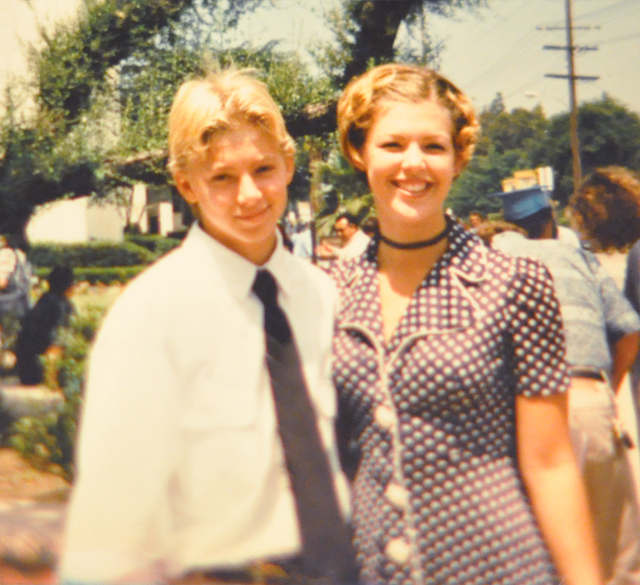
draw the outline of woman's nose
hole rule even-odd
[[[424,153],[418,144],[412,144],[414,143],[408,145],[404,152],[402,162],[402,166],[407,169],[420,168],[424,168],[426,165],[425,160]]]

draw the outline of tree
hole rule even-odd
[[[163,135],[153,129],[166,112],[179,72],[193,73],[204,50],[219,56],[248,54],[258,62],[261,50],[244,47],[230,49],[218,50],[214,28],[222,36],[236,25],[244,11],[257,7],[262,0],[87,0],[76,21],[56,28],[52,34],[42,33],[43,48],[31,51],[30,65],[35,77],[33,89],[37,110],[30,120],[5,117],[4,153],[0,160],[0,177],[6,180],[0,188],[1,207],[24,210],[37,203],[58,198],[65,194],[84,194],[133,180],[162,180],[164,173]],[[335,93],[351,75],[364,71],[369,64],[392,60],[400,23],[406,22],[410,27],[424,7],[442,12],[456,7],[479,5],[486,0],[349,0],[344,3],[344,29],[341,60],[334,75],[312,81],[292,54],[276,60],[274,46],[269,47],[267,63],[260,63],[272,91],[283,105],[289,130],[296,138],[311,135],[329,136],[335,126]],[[114,88],[123,91],[118,103],[120,122],[116,132],[122,135],[120,152],[107,149],[112,140],[100,140],[109,134],[100,117],[114,118]],[[160,93],[136,90],[144,87],[157,89],[161,85]],[[4,200],[14,198],[22,202],[19,207]]]
[[[611,97],[605,94],[602,99],[582,104],[578,110],[578,124],[582,166],[585,175],[600,166],[615,165],[623,166],[640,171],[640,116],[631,111]],[[546,144],[546,155],[556,174],[556,188],[554,194],[561,204],[565,206],[574,188],[572,174],[572,161],[568,130],[569,126],[568,114],[561,114],[550,118],[548,140]]]
[[[560,114],[547,119],[539,106],[532,110],[518,109],[507,112],[499,94],[489,107],[481,112],[482,135],[473,160],[454,185],[449,200],[450,206],[461,215],[467,215],[472,208],[487,212],[496,211],[501,207],[498,201],[483,196],[489,193],[501,190],[500,180],[510,176],[517,170],[548,166],[553,168],[555,179],[554,198],[564,208],[573,189],[572,158],[569,135],[569,123],[568,114]],[[609,96],[604,95],[602,99],[584,104],[579,107],[578,116],[582,163],[585,174],[600,166],[619,165],[640,171],[640,116],[632,112]]]
[[[501,181],[510,176],[517,170],[528,169],[548,164],[546,156],[548,122],[542,109],[538,106],[531,111],[521,108],[517,108],[509,112],[505,108],[501,94],[498,94],[491,104],[480,113],[482,132],[474,157],[469,165],[454,184],[448,202],[455,212],[462,216],[467,216],[471,210],[477,210],[487,213],[498,211],[502,206],[497,199],[484,197],[488,194],[501,190]]]

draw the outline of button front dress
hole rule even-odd
[[[416,291],[390,340],[384,340],[377,274],[375,240],[361,257],[335,266],[333,273],[341,292],[341,308],[334,346],[334,381],[339,392],[340,413],[339,430],[347,453],[356,464],[353,487],[355,538],[363,583],[430,585],[557,585],[558,577],[535,520],[518,467],[516,451],[515,396],[549,396],[567,390],[562,328],[552,282],[544,266],[532,260],[512,258],[486,248],[478,238],[456,223],[449,238],[449,247]]]

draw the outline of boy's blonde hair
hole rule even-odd
[[[571,219],[583,236],[593,244],[596,249],[605,250],[610,249],[623,250],[640,239],[640,175],[626,168],[619,166],[599,167],[585,178],[570,198],[569,203]]]
[[[206,77],[185,82],[178,90],[169,114],[169,171],[175,176],[176,171],[187,171],[192,164],[201,160],[209,147],[213,137],[239,123],[249,123],[266,131],[277,141],[284,155],[293,157],[295,153],[295,143],[287,131],[280,109],[269,93],[265,84],[256,78],[254,70],[246,69],[242,70],[229,69],[211,74]]]
[[[357,167],[358,154],[364,145],[367,134],[374,122],[381,101],[397,101],[415,103],[427,100],[434,100],[450,111],[453,125],[453,142],[457,159],[461,171],[471,159],[478,137],[480,125],[471,101],[454,85],[435,71],[417,66],[402,64],[384,64],[376,67],[350,81],[339,100],[337,112],[340,143],[344,154],[351,164]]]

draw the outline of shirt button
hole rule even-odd
[[[382,428],[387,430],[391,429],[394,425],[396,421],[395,413],[393,411],[389,406],[381,405],[376,408],[374,417],[377,424]]]
[[[409,499],[409,495],[407,490],[403,487],[395,483],[390,483],[385,491],[385,495],[389,502],[398,508],[402,509],[406,509],[408,505]]]
[[[385,554],[389,559],[397,564],[405,564],[411,555],[411,548],[409,543],[399,537],[388,542],[385,548]]]

